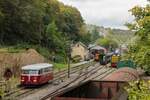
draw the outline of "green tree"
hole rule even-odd
[[[130,11],[135,18],[135,21],[132,23],[128,23],[127,25],[130,29],[135,31],[135,36],[138,36],[139,38],[135,40],[137,41],[133,43],[129,46],[130,48],[128,58],[129,58],[133,59],[136,63],[138,67],[142,67],[143,68],[147,71],[150,71],[150,59],[149,61],[150,57],[150,4],[149,4],[144,7],[136,6],[130,10]]]
[[[150,92],[149,88],[150,82],[144,81],[135,81],[133,82],[129,82],[129,86],[125,87],[125,88],[128,93],[128,100],[149,100],[150,96]]]
[[[91,33],[91,39],[94,43],[96,39],[97,40],[100,36],[98,31],[96,27],[95,26]]]
[[[96,40],[96,44],[100,45],[110,50],[110,51],[116,48],[117,48],[120,43],[120,41],[123,41],[118,37],[120,36],[115,35],[112,30],[109,30],[109,34],[108,32],[105,37],[100,37],[100,38]]]
[[[83,21],[82,17],[79,11],[75,8],[74,7],[61,5],[60,8],[60,12],[61,10],[59,17],[56,21],[57,25],[61,32],[69,36],[70,38],[71,39],[77,41],[79,36],[80,36],[80,30],[83,24],[84,24]]]
[[[43,11],[44,9],[43,1],[41,0],[23,0],[25,1],[19,0],[1,0],[0,3],[0,7],[2,12],[5,16],[3,21],[3,25],[2,29],[5,34],[3,39],[5,43],[14,44],[18,42],[19,41],[28,42],[39,43],[39,39],[40,40],[43,27],[42,25],[43,25],[42,19],[44,15]]]
[[[65,45],[67,41],[82,41],[86,42],[86,43],[90,41],[90,36],[86,31],[84,25],[85,25],[82,17],[80,13],[77,8],[71,6],[65,5],[57,0],[0,0],[0,44],[7,45],[27,44],[28,45],[38,45],[41,47],[45,48],[45,47],[49,49],[49,51],[59,52],[63,47],[64,51],[66,47]]]

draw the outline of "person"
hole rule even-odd
[[[10,68],[6,68],[3,76],[6,80],[10,80],[8,79],[11,78],[13,73],[12,72]]]
[[[10,68],[6,68],[3,76],[5,79],[6,83],[5,92],[9,92],[11,88],[11,82],[10,78],[11,78],[13,74]]]

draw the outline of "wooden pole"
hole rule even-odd
[[[68,78],[70,78],[70,57],[68,57]]]

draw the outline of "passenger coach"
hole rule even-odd
[[[51,64],[45,63],[41,63],[39,64],[35,64],[29,65],[22,67],[21,78],[21,85],[40,85],[46,83],[47,83],[51,80],[53,80],[53,65]]]

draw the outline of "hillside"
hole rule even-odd
[[[17,76],[20,72],[20,67],[25,65],[37,63],[41,63],[45,62],[46,59],[42,56],[35,50],[33,49],[28,49],[30,50],[25,50],[18,53],[9,53],[5,51],[0,51],[0,69],[1,67],[0,74],[1,72],[0,77],[2,76],[5,69],[6,68],[11,68],[14,74],[15,73]]]
[[[116,29],[106,28],[102,26],[90,25],[88,25],[86,26],[88,31],[89,31],[91,34],[93,30],[94,30],[98,31],[100,36],[105,36],[103,37],[109,36],[113,38],[114,39],[116,39],[116,41],[123,43],[129,40],[133,37],[134,33],[133,31],[128,30]]]

